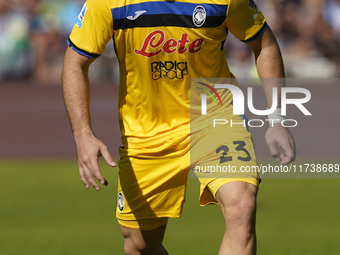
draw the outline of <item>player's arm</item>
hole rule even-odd
[[[272,89],[276,86],[278,93],[277,104],[277,108],[280,108],[281,104],[281,94],[280,96],[281,89],[284,85],[284,79],[285,75],[283,62],[280,50],[277,41],[270,28],[268,27],[260,37],[251,42],[246,43],[252,47],[255,57],[258,73],[261,80],[267,103],[267,107],[271,108],[273,100],[272,95]],[[281,161],[281,164],[287,164],[295,160],[296,152],[295,143],[293,137],[287,128],[284,127],[280,124],[270,124],[266,134],[266,141],[272,155],[276,161]],[[285,154],[280,154],[278,150],[279,146],[284,150]]]
[[[88,76],[89,65],[95,60],[81,55],[76,52],[69,46],[65,55],[62,76],[62,81],[64,100],[65,104],[71,124],[75,141],[77,146],[77,153],[79,169],[79,175],[86,188],[90,187],[89,183],[97,190],[101,190],[95,179],[99,180],[103,185],[107,185],[108,183],[103,177],[98,165],[98,157],[103,156],[107,163],[111,166],[116,166],[106,146],[98,139],[94,135],[91,127],[90,112],[90,86]]]

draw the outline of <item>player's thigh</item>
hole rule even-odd
[[[143,253],[150,254],[158,252],[161,249],[167,223],[163,225],[158,227],[154,229],[149,230],[145,230],[131,229],[120,225],[120,230],[124,238],[124,248],[125,252],[129,253],[133,253],[136,251],[142,251]]]
[[[227,205],[231,205],[238,203],[239,201],[246,200],[252,200],[252,201],[256,200],[257,195],[258,191],[258,187],[256,185],[249,183],[241,181],[236,181],[234,182],[230,182],[223,185],[217,190],[216,195],[216,199],[221,203]]]

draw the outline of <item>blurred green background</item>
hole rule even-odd
[[[102,160],[100,164],[103,174],[111,183],[98,192],[93,189],[85,190],[78,177],[76,161],[31,161],[2,161],[0,167],[1,185],[0,202],[0,255],[41,254],[57,255],[80,254],[123,254],[123,241],[115,217],[117,178],[117,169],[109,168]],[[340,254],[339,230],[340,222],[340,205],[339,201],[340,187],[340,179],[265,179],[261,185],[258,202],[257,228],[258,234],[258,254],[311,255],[331,255]],[[223,219],[218,206],[210,206],[201,208],[198,204],[199,185],[197,179],[189,178],[187,197],[182,217],[170,220],[164,242],[170,254],[179,254],[198,255],[217,254],[224,228]]]

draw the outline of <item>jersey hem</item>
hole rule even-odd
[[[259,37],[265,32],[268,27],[267,23],[265,22],[261,29],[252,37],[246,40],[241,40],[242,42],[247,43],[251,42],[255,40]]]
[[[89,58],[97,58],[101,55],[98,54],[95,54],[87,52],[88,51],[83,50],[78,47],[72,42],[70,38],[68,38],[67,43],[73,50],[82,55]]]

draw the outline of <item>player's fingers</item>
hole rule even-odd
[[[109,165],[113,167],[117,166],[116,165],[116,164],[113,159],[107,147],[108,146],[103,146],[100,148],[100,152],[103,157],[107,163]]]
[[[98,184],[95,180],[93,174],[90,170],[91,169],[86,169],[85,171],[85,175],[87,179],[94,188],[95,190],[99,191],[100,189],[99,185]]]
[[[290,156],[291,157],[290,162],[294,162],[296,157],[297,152],[296,149],[296,145],[293,137],[290,132],[288,128],[286,130],[288,133],[288,141],[289,141],[287,145],[287,148],[290,149],[286,154],[286,156],[288,152],[288,156]]]
[[[283,151],[284,149],[285,155],[281,155],[281,164],[289,164],[289,163],[294,161],[295,159],[295,151],[294,153],[292,146],[291,148],[290,144],[285,144],[287,145],[282,146]]]
[[[108,184],[107,180],[105,180],[99,168],[97,159],[93,159],[91,165],[91,171],[94,177],[99,181],[100,181],[100,183],[106,186],[107,184],[108,186]]]
[[[100,188],[96,181],[95,182],[94,175],[93,166],[92,161],[94,160],[88,159],[84,160],[81,161],[81,162],[84,173],[84,174],[86,178],[90,183],[97,191],[101,189]]]
[[[290,144],[294,154],[293,161],[295,161],[296,155],[297,153],[295,141],[292,139],[290,139]]]
[[[85,173],[82,167],[79,165],[79,175],[82,182],[87,189],[89,188],[89,184],[86,177]]]
[[[276,161],[280,161],[280,156],[277,146],[275,142],[268,142],[268,146],[271,154],[272,156],[275,160]]]
[[[104,182],[102,183],[105,187],[106,186],[109,184],[107,180],[104,178]]]

